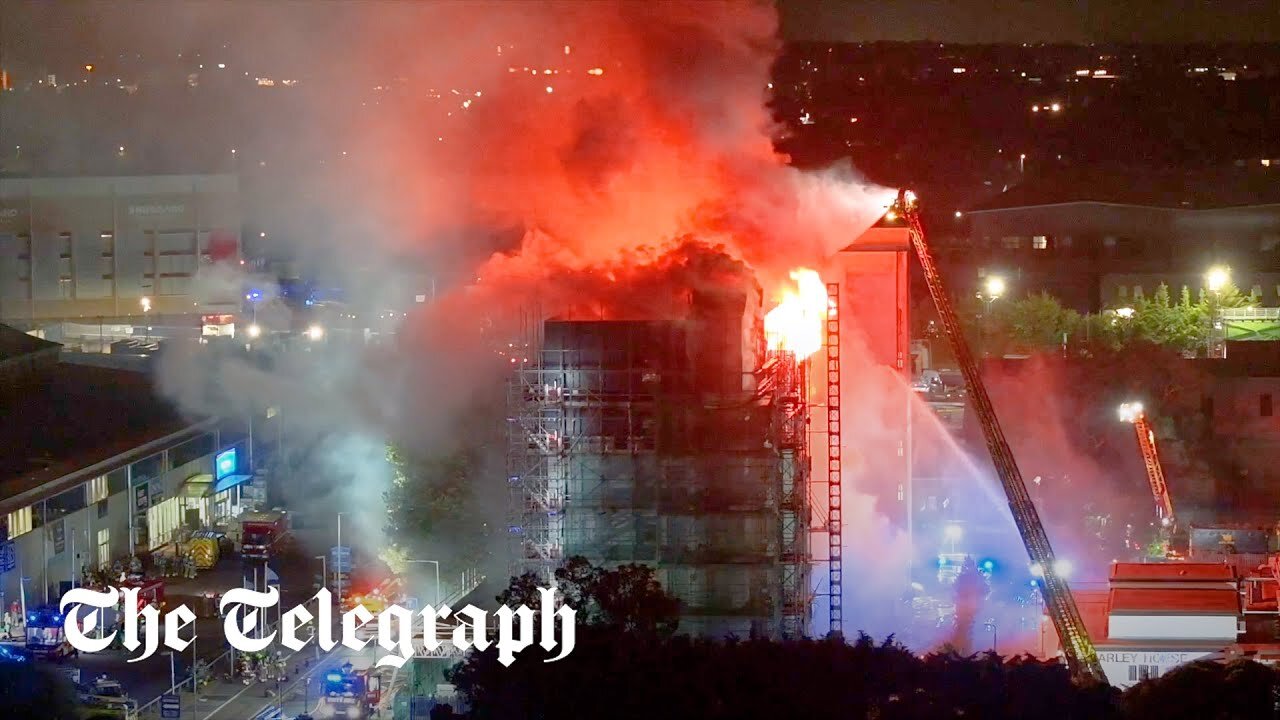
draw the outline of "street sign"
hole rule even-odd
[[[404,600],[404,606],[407,610],[414,611],[419,610],[419,599],[416,597],[406,597]]]
[[[348,546],[337,546],[332,548],[330,553],[332,566],[331,571],[337,573],[348,573],[351,569],[351,548]]]
[[[160,717],[167,719],[177,719],[181,717],[181,703],[180,696],[175,694],[164,694],[160,700]]]
[[[0,544],[0,572],[10,572],[16,570],[16,555],[14,541],[7,540]]]

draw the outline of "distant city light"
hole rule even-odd
[[[957,219],[962,217],[962,211],[957,210],[954,214]]]
[[[248,327],[247,331],[250,338],[258,338],[261,334],[261,327],[256,324],[252,324]]]
[[[145,313],[150,311],[152,307],[152,302],[150,297],[145,296],[140,299],[140,304],[143,311]]]
[[[218,63],[217,67],[220,69],[225,69],[226,67],[225,63]]]
[[[1058,103],[1052,103],[1050,107],[1051,111],[1055,113],[1060,112],[1062,106]]]
[[[1036,104],[1032,106],[1032,111],[1035,112],[1039,112],[1040,108],[1041,107],[1037,104]]]
[[[313,341],[320,341],[324,336],[324,328],[319,325],[311,325],[308,329],[307,334],[309,339]]]
[[[546,86],[545,88],[545,92],[549,94],[553,92],[553,87],[551,86]]]

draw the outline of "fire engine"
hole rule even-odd
[[[328,671],[324,677],[323,694],[313,716],[318,720],[322,718],[361,718],[368,717],[381,700],[380,677],[369,670],[354,670],[351,664],[347,662],[344,666]]]
[[[275,510],[267,512],[248,512],[241,516],[241,552],[243,559],[264,560],[286,554],[291,539],[289,521],[287,512],[282,510]]]
[[[65,636],[64,627],[64,616],[55,606],[42,606],[28,610],[26,620],[26,648],[33,657],[52,660],[60,662],[67,657],[77,653]]]

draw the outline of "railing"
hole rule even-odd
[[[1280,320],[1280,307],[1243,307],[1239,308],[1230,308],[1220,309],[1217,313],[1222,320]]]

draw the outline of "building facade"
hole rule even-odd
[[[661,584],[681,601],[680,631],[699,636],[800,637],[807,633],[809,614],[807,459],[802,387],[795,362],[766,365],[763,356],[759,296],[695,296],[688,319],[646,321],[547,321],[535,360],[517,370],[509,395],[510,442],[508,455],[515,573],[533,571],[545,577],[569,557],[582,556],[597,565],[643,564],[655,569]]]
[[[1280,266],[1280,204],[1219,207],[1167,207],[1099,201],[1048,201],[1018,206],[1010,203],[968,211],[968,233],[943,252],[941,260],[962,293],[979,290],[982,277],[1001,274],[1013,296],[1047,292],[1078,311],[1094,311],[1133,304],[1135,296],[1150,295],[1163,282],[1176,294],[1185,284],[1196,297],[1210,267],[1221,264],[1231,268],[1233,281],[1245,294],[1255,293],[1261,305],[1280,306],[1280,277],[1271,271]]]
[[[79,584],[83,568],[109,568],[116,560],[126,564],[130,556],[154,552],[178,540],[183,531],[217,525],[238,515],[246,499],[245,484],[251,479],[247,464],[247,438],[241,433],[226,433],[213,421],[192,426],[45,483],[32,490],[0,500],[0,527],[13,547],[14,571],[0,573],[0,592],[6,605],[13,602],[32,604],[54,601],[71,586],[73,576]]]
[[[235,175],[174,176],[0,179],[0,321],[28,328],[61,321],[142,323],[149,318],[236,312],[239,290],[198,282],[217,261],[240,262],[240,200]]]

